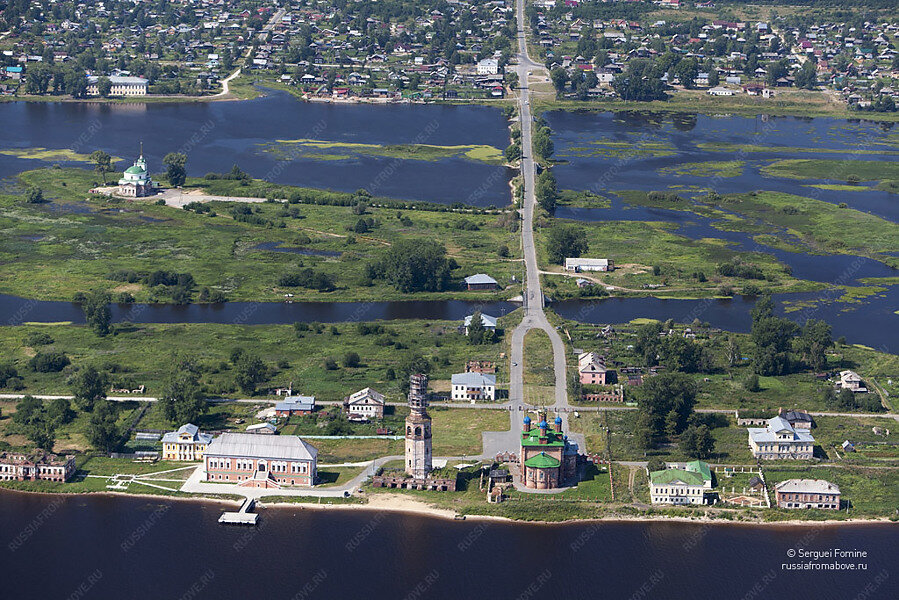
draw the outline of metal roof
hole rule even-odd
[[[205,452],[206,456],[216,456],[258,458],[277,460],[317,460],[317,449],[295,435],[269,436],[262,436],[254,434],[240,433],[224,433],[210,444]]]

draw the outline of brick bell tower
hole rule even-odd
[[[427,374],[412,374],[410,378],[410,388],[408,397],[410,413],[405,422],[406,429],[405,440],[405,470],[408,475],[416,479],[426,479],[432,468],[432,450],[431,417],[427,414],[428,398],[427,392],[428,380]]]

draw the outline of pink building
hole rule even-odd
[[[579,379],[581,384],[586,385],[608,385],[617,381],[617,375],[616,371],[607,369],[605,363],[604,357],[595,352],[587,352],[579,355],[578,362]]]
[[[207,481],[236,482],[240,485],[250,487],[277,488],[284,486],[314,486],[317,473],[317,449],[296,436],[265,436],[241,433],[225,433],[211,442],[204,455]]]

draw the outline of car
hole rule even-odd
[[[514,367],[518,366],[518,363],[517,362],[513,362],[510,364]]]

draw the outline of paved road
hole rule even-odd
[[[528,82],[530,72],[543,68],[529,59],[525,38],[524,0],[517,0],[518,40],[519,49],[517,71],[519,79],[520,91],[518,102],[522,137],[521,141],[523,154],[521,169],[524,187],[524,199],[520,212],[522,217],[521,240],[526,269],[525,286],[523,294],[525,315],[518,327],[512,332],[510,386],[510,429],[506,432],[487,432],[483,434],[485,456],[491,456],[500,451],[519,452],[518,438],[524,413],[525,389],[523,380],[524,350],[524,340],[527,333],[535,328],[547,332],[553,348],[555,383],[553,402],[546,405],[551,412],[568,408],[565,347],[561,337],[547,319],[543,310],[544,299],[540,283],[540,275],[533,235],[533,222],[536,200],[534,191],[536,166],[532,154],[532,138],[533,120],[530,109],[530,93]],[[563,429],[568,432],[567,411],[563,411],[558,413],[563,420]],[[584,447],[582,436],[577,436],[579,444]]]

